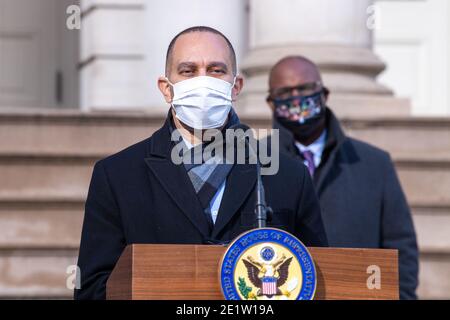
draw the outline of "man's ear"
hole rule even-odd
[[[324,92],[323,94],[325,105],[328,101],[328,97],[329,99],[330,92],[328,88],[324,87]]]
[[[159,77],[157,83],[158,87],[160,91],[163,95],[167,103],[171,103],[172,101],[173,95],[173,91],[172,87],[169,83],[167,78],[165,77]]]
[[[266,100],[266,101],[270,108],[273,113],[275,110],[275,105],[271,99],[269,98],[271,97],[267,97]]]
[[[243,89],[244,81],[243,77],[237,74],[234,86],[232,90],[232,100],[233,102],[237,100],[237,97]]]

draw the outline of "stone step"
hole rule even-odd
[[[384,118],[368,118],[360,117],[356,118],[340,117],[341,123],[345,133],[349,136],[363,141],[378,147],[389,152],[395,158],[412,156],[419,159],[441,159],[446,160],[450,159],[450,117],[433,118],[413,117],[409,116],[405,117],[391,117],[387,116]],[[242,120],[254,128],[270,128],[270,115],[264,114],[256,114],[252,113],[244,116]]]
[[[398,175],[405,193],[410,204],[429,204],[446,204],[450,203],[450,160],[416,160],[413,158],[403,158],[395,159],[394,160]]]
[[[87,192],[95,159],[88,157],[80,157],[76,158],[68,157],[30,157],[13,156],[11,157],[0,157],[0,175],[2,178],[2,183],[0,187],[0,199],[4,198],[8,198],[61,197],[85,197]]]
[[[427,299],[450,300],[450,282],[447,280],[450,279],[450,255],[434,254],[423,254],[420,256],[419,277],[419,286],[417,291],[419,299]]]
[[[366,120],[360,119],[343,119],[342,123],[348,135],[372,144],[389,152],[395,157],[400,157],[406,155],[414,155],[415,158],[421,157],[427,159],[450,159],[450,118],[413,118],[396,119],[391,118]]]
[[[79,245],[80,241],[84,212],[84,199],[68,202],[50,201],[50,199],[44,202],[40,201],[28,202],[21,201],[15,202],[0,202],[0,249],[59,249],[77,249]]]
[[[412,207],[413,219],[416,231],[419,248],[423,254],[433,254],[437,255],[442,254],[450,254],[450,205],[442,205],[433,207],[429,206],[418,206]]]
[[[73,297],[73,291],[67,288],[67,281],[70,276],[67,272],[67,268],[76,264],[77,258],[77,250],[0,250],[0,298],[22,298],[31,299],[35,298],[70,299]],[[420,299],[450,299],[450,286],[449,281],[444,281],[450,277],[450,255],[444,255],[424,254],[421,256],[418,294]]]
[[[80,155],[98,155],[111,154],[150,136],[156,129],[162,126],[166,115],[162,113],[156,114],[129,113],[125,114],[116,113],[104,114],[90,113],[86,114],[79,111],[66,111],[62,112],[46,111],[41,112],[5,113],[0,114],[0,154],[38,154],[79,156]]]
[[[87,155],[68,156],[64,155],[4,155],[0,154],[0,174],[2,181],[0,188],[0,199],[6,199],[65,198],[82,198],[86,196],[94,164],[101,156]],[[413,156],[394,158],[400,180],[410,203],[415,204],[429,204],[450,203],[450,160],[418,159]]]
[[[31,201],[27,202],[23,200],[13,201],[0,201],[0,249],[77,249],[79,245],[84,212],[84,199],[80,198],[78,201],[74,199],[65,201],[48,199],[39,201]],[[423,253],[450,254],[450,206],[417,206],[412,206],[413,217],[415,225],[420,249]]]
[[[75,155],[97,155],[110,154],[148,137],[164,123],[167,108],[156,108],[146,113],[83,113],[79,111],[56,111],[13,112],[0,114],[0,154],[37,154],[41,153]],[[431,157],[439,157],[450,158],[450,118],[418,118],[406,116],[393,118],[387,116],[383,118],[342,118],[343,126],[349,135],[370,143],[391,152],[393,156],[399,156],[413,154]],[[239,111],[242,121],[256,128],[270,128],[270,115],[265,112],[256,112],[248,113],[244,110]]]
[[[78,255],[76,250],[0,250],[0,298],[7,299],[16,299],[21,298],[28,299],[39,298],[62,299],[71,299],[73,296],[73,291],[67,288],[67,280],[70,275],[66,272],[68,267],[76,264]]]

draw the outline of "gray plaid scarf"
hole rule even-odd
[[[234,165],[225,162],[226,152],[225,130],[241,122],[233,109],[231,109],[228,122],[220,134],[222,134],[222,139],[220,141],[220,145],[214,145],[216,139],[211,139],[211,142],[202,144],[194,147],[187,151],[191,160],[189,164],[185,163],[184,164],[190,179],[210,225],[214,224],[210,210],[210,204],[216,193],[231,171]],[[204,161],[202,156],[206,147],[212,147],[212,149],[219,147],[224,151],[221,157],[213,155],[211,158]],[[201,163],[197,164],[195,163],[194,159],[202,159]],[[182,158],[186,158],[184,154]]]

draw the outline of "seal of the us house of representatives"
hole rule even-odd
[[[220,266],[220,279],[223,296],[228,300],[313,300],[316,288],[316,272],[313,260],[307,249],[299,239],[283,230],[268,228],[262,228],[249,231],[241,235],[230,244],[223,257]]]

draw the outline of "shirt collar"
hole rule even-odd
[[[295,142],[295,144],[301,153],[305,152],[306,151],[310,151],[315,155],[320,157],[322,155],[325,145],[327,133],[327,130],[324,130],[320,137],[314,141],[311,145],[307,146],[302,145],[300,142]]]

